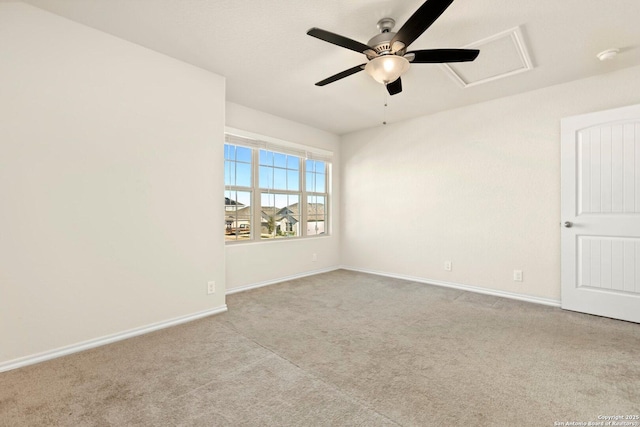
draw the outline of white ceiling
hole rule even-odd
[[[383,108],[387,90],[363,72],[323,87],[316,87],[314,83],[338,72],[365,62],[365,56],[305,35],[309,28],[318,27],[365,43],[377,33],[376,23],[382,17],[393,17],[398,29],[421,4],[422,0],[146,0],[27,0],[31,4],[226,77],[227,100],[338,134],[381,125],[382,121],[393,122],[522,92],[640,64],[640,0],[456,0],[433,25],[411,45],[411,50],[463,46],[520,25],[534,68],[530,71],[477,86],[461,88],[436,64],[413,64],[403,79],[403,93],[388,98],[388,108]],[[596,59],[596,53],[612,47],[620,48],[621,52],[613,61],[601,62]]]

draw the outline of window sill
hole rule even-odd
[[[325,235],[306,236],[287,238],[270,239],[258,240],[234,241],[225,241],[225,246],[243,246],[252,245],[273,244],[277,244],[285,242],[293,242],[313,240],[320,239],[326,239],[334,236],[329,234],[323,234]]]

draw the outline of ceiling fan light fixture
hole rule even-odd
[[[409,69],[410,64],[408,60],[402,56],[392,55],[383,55],[372,59],[365,65],[365,71],[378,82],[385,85],[395,81]]]

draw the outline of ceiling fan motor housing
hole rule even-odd
[[[370,39],[367,44],[379,55],[391,52],[391,47],[390,43],[396,33],[394,32],[385,32],[377,35]]]
[[[390,45],[392,40],[397,33],[390,30],[395,26],[395,21],[391,18],[383,18],[377,22],[377,26],[381,33],[375,36],[368,41],[367,45],[370,46],[377,56],[392,54],[403,55],[405,52],[405,45],[396,41],[395,46]],[[373,56],[366,53],[369,59],[373,59]]]

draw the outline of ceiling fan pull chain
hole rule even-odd
[[[386,125],[387,123],[387,114],[388,100],[388,96],[386,91],[384,91],[384,98],[383,117],[383,123],[381,124]]]

